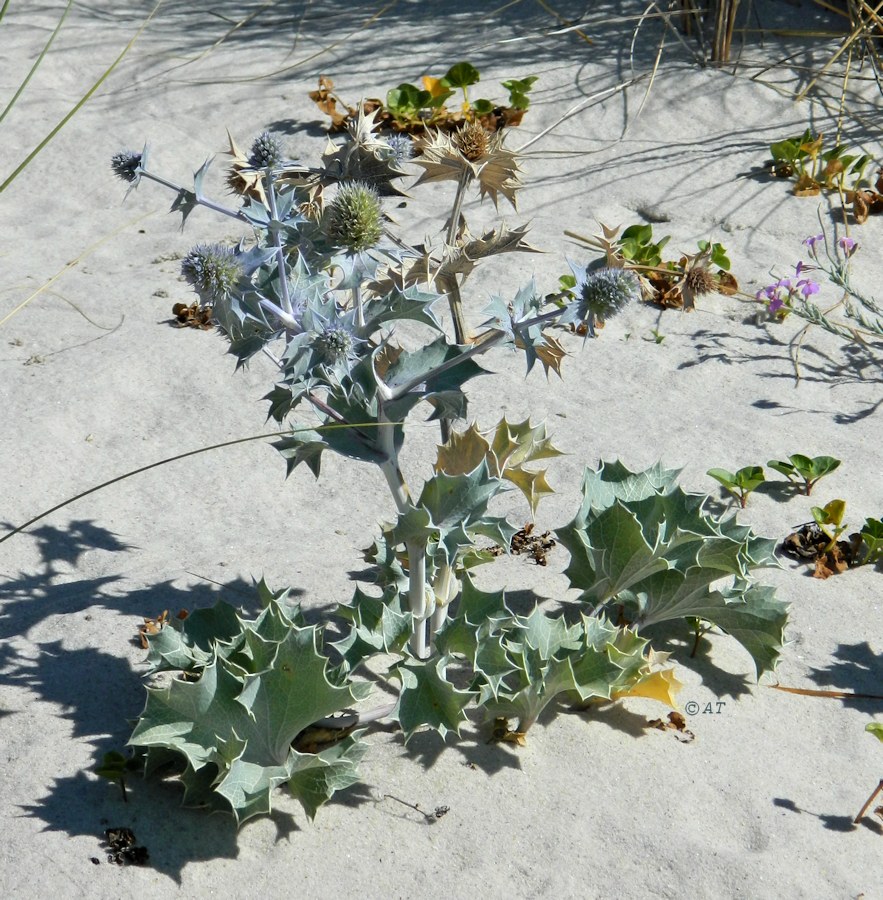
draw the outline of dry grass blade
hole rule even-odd
[[[92,96],[112,73],[127,54],[153,18],[164,0],[158,0],[157,4],[119,55],[92,86],[48,134],[25,158],[0,185],[1,194],[33,160],[54,138],[68,122]]]
[[[809,689],[788,687],[780,685],[768,685],[773,689],[784,692],[807,696],[828,698],[835,699],[860,699],[883,700],[883,695],[859,693],[847,691]]]
[[[0,115],[0,121],[1,123],[13,107],[42,62],[46,54],[49,50],[57,35],[60,31],[70,11],[73,0],[68,0],[67,4],[55,28],[26,76]],[[0,12],[0,21],[2,21],[2,14],[5,13],[9,0],[7,0],[7,3]]]
[[[73,268],[109,240],[131,226],[139,223],[150,216],[154,215],[156,211],[152,211],[127,223],[106,235],[90,246],[74,259],[68,263],[54,275],[0,320],[0,327],[11,319],[37,297],[49,288],[68,271]]]

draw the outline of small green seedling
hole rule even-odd
[[[658,345],[663,343],[665,339],[665,335],[656,329],[651,329],[651,338],[645,338],[646,341],[652,339]]]
[[[845,531],[847,526],[843,524],[846,506],[846,502],[838,498],[829,502],[823,507],[812,507],[811,511],[815,521],[819,526],[822,532],[828,539],[828,543],[822,552],[826,553],[834,547],[839,536]]]
[[[617,242],[620,254],[628,262],[653,268],[660,266],[662,261],[662,250],[669,240],[671,236],[666,236],[654,243],[651,224],[633,224],[625,229]]]
[[[723,469],[716,468],[708,470],[707,474],[716,480],[730,493],[738,498],[741,507],[745,508],[749,494],[765,481],[765,475],[761,466],[746,466],[733,473]]]
[[[861,538],[866,550],[866,554],[863,563],[874,564],[883,558],[883,519],[878,519],[868,518],[862,527],[861,532]]]
[[[770,149],[772,160],[772,173],[775,177],[796,178],[794,193],[798,196],[818,196],[823,189],[829,191],[847,188],[846,177],[851,175],[854,190],[861,182],[865,169],[871,160],[869,155],[848,155],[844,146],[838,145],[822,153],[824,135],[812,135],[811,129],[807,129],[802,135],[772,143]]]
[[[118,784],[120,788],[124,802],[128,802],[125,779],[128,772],[143,770],[143,759],[131,758],[117,751],[110,751],[105,753],[100,763],[94,767],[93,771],[100,776]]]
[[[808,497],[816,483],[823,477],[836,470],[840,465],[842,461],[830,456],[820,456],[811,458],[801,454],[795,454],[790,456],[788,461],[772,460],[768,461],[768,466],[786,476],[791,482],[798,483],[802,479],[805,493]]]

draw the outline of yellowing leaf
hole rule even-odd
[[[676,702],[674,696],[682,689],[683,685],[676,677],[672,669],[667,669],[654,672],[624,691],[616,691],[611,695],[615,699],[620,699],[624,697],[643,697],[656,700],[676,710]]]
[[[533,513],[535,512],[540,499],[554,492],[546,480],[546,470],[535,472],[522,469],[509,468],[504,470],[502,477],[516,485],[526,497]]]
[[[490,446],[474,423],[464,432],[452,434],[448,442],[438,448],[437,460],[434,467],[436,472],[443,472],[448,475],[462,475],[473,471],[480,463],[486,459]]]

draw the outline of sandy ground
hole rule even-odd
[[[296,803],[280,794],[274,813],[235,832],[231,819],[179,808],[175,788],[134,780],[128,799],[89,771],[105,751],[122,747],[144,702],[144,655],[132,638],[142,616],[212,604],[219,593],[248,607],[251,578],[294,587],[312,612],[348,599],[379,510],[390,507],[383,484],[370,468],[330,457],[317,484],[304,470],[288,481],[275,450],[255,442],[161,467],[70,504],[0,546],[0,809],[0,891],[7,897],[470,897],[883,897],[880,858],[883,823],[871,816],[855,828],[851,820],[883,772],[883,748],[862,730],[882,702],[809,699],[755,684],[748,655],[721,635],[705,643],[694,668],[680,668],[694,743],[645,727],[662,708],[633,700],[593,715],[564,714],[539,724],[522,750],[487,744],[477,725],[449,745],[426,733],[404,748],[399,734],[380,729],[362,766],[365,786],[340,794],[311,824]],[[2,519],[10,528],[92,485],[168,456],[261,431],[271,373],[258,362],[237,377],[218,336],[169,326],[171,304],[190,299],[177,260],[196,242],[237,237],[235,229],[200,209],[181,235],[162,189],[146,183],[123,204],[124,186],[108,172],[111,153],[151,142],[153,167],[180,181],[225,144],[226,127],[244,144],[265,127],[286,133],[292,155],[309,160],[324,147],[323,122],[307,95],[323,72],[353,101],[469,58],[493,85],[511,76],[538,74],[534,106],[508,143],[520,147],[580,102],[584,107],[529,148],[518,212],[508,222],[532,221],[531,241],[546,252],[490,265],[470,283],[475,315],[495,288],[512,293],[531,276],[552,291],[569,258],[589,260],[563,233],[657,218],[677,251],[709,238],[726,244],[739,282],[750,294],[798,260],[803,237],[837,225],[839,202],[794,199],[787,183],[757,176],[769,142],[812,128],[833,135],[839,82],[826,80],[813,100],[796,104],[765,81],[793,88],[827,60],[837,42],[751,44],[738,73],[699,68],[671,37],[645,105],[646,82],[597,100],[593,96],[632,77],[628,52],[632,23],[607,21],[641,4],[590,4],[583,33],[549,34],[562,24],[540,3],[425,2],[167,2],[106,85],[2,196],[0,319],[76,258],[80,259],[0,330]],[[880,363],[816,330],[803,345],[799,385],[787,350],[799,324],[757,326],[751,304],[712,295],[691,315],[636,305],[566,361],[563,382],[523,376],[521,360],[500,354],[488,361],[499,375],[473,383],[470,409],[485,427],[501,416],[546,419],[565,455],[549,472],[558,493],[540,506],[537,528],[555,527],[573,517],[583,466],[619,457],[634,469],[655,461],[681,467],[686,488],[716,493],[705,469],[746,465],[795,452],[836,455],[844,465],[819,488],[820,500],[846,499],[850,524],[883,513]],[[881,694],[883,615],[879,571],[859,570],[822,582],[787,560],[765,577],[793,607],[778,678],[787,686]],[[5,176],[121,51],[151,7],[146,0],[76,4],[53,49],[2,129]],[[6,63],[0,70],[0,96],[9,97],[48,36],[63,3],[13,3],[0,27]],[[566,596],[566,551],[558,547],[544,570],[516,558],[480,575],[480,585],[506,584],[525,600]],[[851,80],[843,140],[880,158],[880,94],[872,82]],[[810,518],[807,499],[757,492],[742,519],[776,538]],[[105,862],[104,828],[130,826],[150,853],[150,866],[119,868]],[[880,218],[857,229],[856,281],[880,295]],[[815,21],[814,6],[758,6],[764,22]],[[408,471],[424,475],[435,431],[417,424]],[[653,66],[658,28],[648,23],[631,61],[638,75]],[[431,823],[391,797],[448,814]],[[759,70],[795,50],[798,69]],[[560,0],[559,14],[578,19],[586,4]],[[220,44],[234,21],[254,18]]]

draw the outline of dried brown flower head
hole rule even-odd
[[[482,197],[489,195],[496,206],[501,193],[515,207],[515,193],[521,185],[517,154],[503,147],[504,131],[491,134],[477,122],[464,127],[453,136],[440,131],[428,131],[426,135],[418,137],[415,142],[421,154],[413,161],[424,170],[418,183],[447,180],[459,181],[464,175],[477,181]],[[474,156],[479,150],[484,150],[480,155]]]
[[[478,122],[470,122],[461,127],[453,136],[453,142],[466,159],[474,162],[479,160],[487,154],[491,137],[490,133]]]
[[[714,276],[706,266],[697,266],[688,269],[685,276],[685,287],[689,289],[694,296],[701,296],[715,291],[718,286],[717,281]]]

